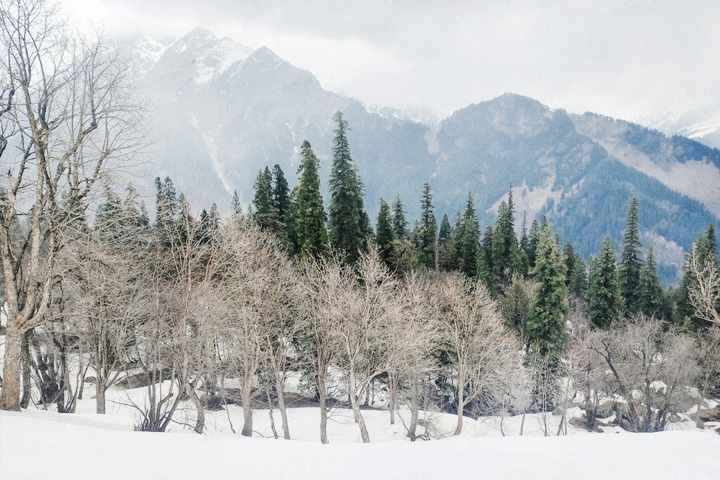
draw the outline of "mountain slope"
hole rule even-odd
[[[431,182],[439,217],[446,212],[452,219],[463,207],[467,192],[472,190],[483,225],[492,222],[500,201],[513,183],[517,229],[526,215],[528,226],[536,214],[546,214],[566,242],[570,240],[584,257],[597,251],[605,235],[610,235],[618,245],[631,196],[639,196],[642,235],[655,240],[666,281],[673,281],[685,250],[697,232],[720,216],[720,152],[683,137],[669,137],[633,124],[593,114],[576,115],[549,108],[532,99],[512,94],[469,106],[433,126],[368,111],[359,101],[325,91],[312,73],[298,69],[265,48],[251,50],[228,39],[218,39],[209,31],[197,30],[172,43],[144,42],[145,50],[137,54],[142,91],[157,106],[151,121],[157,138],[157,162],[145,169],[149,178],[169,175],[197,206],[208,207],[213,201],[226,209],[234,189],[246,205],[252,200],[255,175],[266,165],[280,164],[293,184],[300,143],[307,139],[320,159],[324,186],[329,175],[335,111],[342,110],[350,126],[349,142],[366,188],[366,207],[374,219],[380,196],[388,200],[399,193],[407,207],[409,219],[417,218],[422,182]]]

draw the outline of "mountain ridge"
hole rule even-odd
[[[399,193],[405,203],[409,219],[418,217],[421,184],[429,180],[434,191],[438,218],[445,212],[452,218],[462,209],[468,190],[473,192],[482,225],[494,222],[495,210],[512,182],[518,225],[525,211],[530,223],[536,216],[547,215],[564,239],[573,242],[584,257],[596,252],[604,235],[609,234],[618,245],[630,196],[641,196],[641,220],[646,213],[643,235],[669,247],[660,260],[677,271],[683,252],[699,230],[720,217],[720,152],[683,137],[669,137],[638,125],[595,114],[575,114],[543,105],[530,97],[508,93],[488,101],[471,104],[433,125],[415,122],[395,113],[370,112],[360,101],[325,91],[313,73],[295,67],[264,46],[254,50],[216,37],[210,31],[193,31],[160,52],[152,66],[147,63],[139,84],[158,107],[149,121],[165,140],[158,150],[155,171],[148,176],[170,176],[195,204],[207,208],[213,201],[226,210],[233,190],[246,205],[252,200],[252,186],[258,170],[278,162],[293,186],[301,141],[309,140],[320,160],[326,203],[335,111],[342,110],[350,126],[348,139],[366,189],[365,205],[373,219],[381,196],[389,200]],[[598,220],[596,210],[604,208],[605,216]],[[595,217],[593,227],[586,222],[590,215]]]

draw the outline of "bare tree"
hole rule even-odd
[[[320,437],[323,444],[328,444],[327,429],[328,410],[327,403],[328,391],[327,384],[330,368],[338,353],[340,342],[337,325],[338,319],[333,307],[337,297],[345,295],[348,289],[354,288],[353,281],[344,276],[341,263],[323,258],[305,258],[300,268],[301,278],[298,287],[298,300],[299,320],[302,322],[299,329],[299,346],[303,353],[316,383],[320,412]]]
[[[336,359],[336,364],[346,377],[350,401],[356,422],[359,427],[362,440],[366,443],[370,441],[368,432],[360,408],[361,399],[373,380],[382,374],[391,370],[401,352],[407,345],[396,341],[398,337],[394,335],[400,316],[400,302],[398,296],[397,282],[372,247],[368,253],[362,255],[357,267],[345,266],[339,271],[340,275],[333,279],[340,290],[336,296],[327,298],[329,312],[336,320],[340,349]]]
[[[6,0],[0,6],[0,43],[7,54],[0,66],[0,103],[0,154],[6,180],[0,202],[0,259],[2,263],[7,314],[6,348],[4,362],[4,376],[0,408],[14,410],[20,409],[20,365],[22,336],[29,330],[47,321],[57,254],[67,242],[64,226],[84,210],[97,182],[113,164],[132,156],[140,146],[140,109],[130,101],[125,68],[107,50],[102,39],[87,43],[69,36],[63,24],[57,20],[59,12],[42,0]],[[20,215],[28,219],[24,238],[16,242],[11,241],[11,231],[14,220]]]
[[[465,407],[473,400],[478,400],[488,407],[500,403],[503,392],[507,389],[513,370],[519,367],[520,357],[520,345],[514,334],[504,326],[502,318],[484,285],[480,282],[473,282],[458,274],[443,274],[437,278],[437,301],[440,307],[440,316],[446,341],[449,346],[456,380],[457,394],[457,425],[454,434],[459,435],[462,430]]]
[[[283,432],[286,439],[290,437],[284,398],[284,386],[286,374],[285,363],[289,346],[288,339],[291,302],[295,281],[294,269],[277,238],[261,232],[258,228],[231,222],[223,233],[223,240],[220,249],[224,264],[222,282],[223,295],[229,311],[225,328],[225,342],[231,362],[239,375],[242,385],[242,404],[244,415],[243,435],[252,436],[252,399],[258,393],[256,377],[262,364],[269,364],[283,422]]]
[[[718,309],[720,308],[720,269],[715,258],[710,254],[703,260],[696,242],[691,247],[689,258],[689,263],[690,269],[696,281],[690,290],[689,294],[691,303],[695,309],[698,316],[715,325],[720,325],[720,314]]]
[[[621,396],[621,401],[614,402],[620,426],[628,430],[646,432],[663,430],[674,414],[681,410],[682,403],[690,397],[688,386],[693,385],[699,373],[697,362],[694,354],[695,346],[691,338],[678,334],[656,318],[641,316],[613,329],[599,334],[591,348],[601,357],[607,368],[604,391]]]
[[[403,382],[407,384],[409,405],[411,417],[407,435],[412,442],[420,437],[417,432],[419,421],[419,415],[422,384],[437,370],[437,361],[432,355],[440,341],[440,325],[438,319],[438,311],[434,305],[429,278],[412,271],[406,276],[399,292],[401,303],[401,314],[393,329],[393,342],[400,346],[391,370],[391,378],[397,378],[393,383]],[[391,415],[396,406],[395,393],[396,386],[391,383],[390,396]]]

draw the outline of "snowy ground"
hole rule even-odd
[[[5,479],[193,479],[246,477],[263,479],[408,478],[580,478],[585,479],[664,478],[718,478],[720,470],[720,435],[691,429],[689,422],[674,427],[689,429],[652,434],[627,434],[616,429],[604,434],[592,434],[570,427],[568,436],[541,436],[542,418],[530,415],[525,419],[524,436],[518,436],[521,417],[504,419],[503,431],[510,436],[501,437],[498,418],[465,419],[464,436],[450,438],[456,417],[444,414],[431,415],[436,435],[448,437],[440,440],[411,443],[405,439],[402,421],[390,426],[388,411],[363,410],[373,443],[362,445],[350,411],[336,410],[329,423],[330,446],[319,444],[319,412],[317,408],[291,408],[288,413],[292,441],[270,439],[271,433],[268,411],[256,411],[254,418],[256,436],[250,439],[231,432],[228,414],[236,431],[242,428],[242,409],[231,404],[226,411],[208,412],[207,434],[196,435],[177,423],[169,433],[134,432],[135,415],[131,409],[117,402],[127,403],[127,394],[120,390],[110,390],[107,415],[95,415],[91,391],[79,402],[77,414],[61,414],[30,409],[21,413],[0,412],[0,478]],[[178,421],[191,420],[192,409],[187,409],[178,414]],[[547,416],[554,435],[559,417]],[[280,430],[280,416],[275,412],[276,424]]]

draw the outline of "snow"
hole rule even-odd
[[[212,431],[203,435],[177,431],[170,433],[134,432],[112,420],[113,416],[57,414],[32,410],[21,413],[0,412],[0,477],[13,479],[78,478],[189,479],[238,477],[283,479],[449,478],[581,478],[585,479],[640,478],[666,479],[673,478],[717,478],[720,436],[692,431],[674,431],[655,434],[582,434],[556,437],[518,436],[496,438],[463,436],[434,441],[413,443],[397,440],[367,444],[345,443],[355,438],[332,436],[328,446],[315,441],[287,441],[243,436]],[[318,411],[313,408],[299,408],[294,430],[316,430],[316,419],[303,426]],[[371,436],[376,433],[377,425],[371,421]]]

